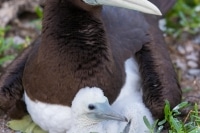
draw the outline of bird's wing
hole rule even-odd
[[[145,15],[146,22],[150,25],[148,33],[151,39],[151,41],[150,42],[145,44],[141,50],[136,55],[137,60],[139,61],[141,74],[143,81],[143,99],[146,105],[151,111],[152,112],[154,117],[162,119],[163,115],[164,116],[163,112],[163,108],[165,103],[164,100],[168,100],[169,101],[172,108],[181,102],[181,94],[182,94],[173,65],[169,56],[169,54],[168,49],[164,40],[163,33],[159,28],[158,25],[158,17],[150,15]],[[152,64],[150,65],[145,65],[147,64]]]
[[[171,60],[164,40],[162,31],[158,27],[158,17],[154,15],[148,15],[144,14],[134,11],[126,10],[113,7],[104,7],[103,18],[104,22],[108,35],[108,39],[110,43],[115,62],[118,64],[123,65],[125,62],[121,62],[132,56],[136,53],[136,58],[139,64],[143,83],[143,98],[146,105],[151,111],[155,118],[163,118],[164,99],[168,99],[172,107],[178,104],[181,100],[181,92]],[[162,2],[166,4],[163,4],[159,1],[157,1],[158,7],[163,7],[165,13],[172,5],[173,1]],[[156,0],[153,1],[156,2]]]
[[[26,107],[24,101],[21,100],[22,96],[23,98],[24,89],[22,83],[22,77],[26,62],[28,58],[30,51],[32,51],[33,47],[34,47],[39,44],[39,39],[34,42],[19,55],[7,68],[6,71],[2,74],[0,82],[0,109],[4,110],[10,117],[10,118],[17,119],[21,118],[22,117],[26,114]]]

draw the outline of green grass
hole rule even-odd
[[[37,6],[35,9],[35,12],[38,17],[39,18],[33,21],[33,22],[37,30],[41,30],[42,28],[41,22],[43,17],[43,9],[41,7]]]
[[[165,118],[165,119],[161,121],[156,120],[153,125],[150,125],[150,124],[146,118],[147,117],[144,117],[144,121],[146,125],[150,131],[150,133],[160,133],[164,126],[164,124],[168,123],[169,125],[169,133],[199,133],[200,131],[200,117],[197,104],[196,103],[193,107],[193,109],[191,109],[185,119],[184,119],[180,117],[181,113],[180,111],[185,108],[189,106],[192,106],[187,102],[183,102],[178,105],[171,110],[170,107],[170,105],[168,101],[167,100],[164,108]]]
[[[31,41],[29,37],[27,37],[25,38],[25,42],[21,44],[16,44],[13,39],[13,37],[6,37],[6,33],[8,33],[11,28],[12,27],[8,26],[4,28],[0,27],[0,66],[1,66],[7,62],[12,61],[17,55],[19,53],[26,47],[30,44]],[[35,8],[35,13],[36,13],[38,17],[39,18],[35,20],[31,23],[35,23],[34,24],[36,28],[36,29],[41,30],[42,26],[41,25],[41,21],[43,16],[43,12],[42,8],[38,6],[38,7]]]
[[[171,35],[176,38],[181,36],[183,33],[187,33],[193,35],[199,33],[200,29],[200,0],[177,0],[177,2],[174,7],[166,16],[166,24],[167,28],[165,32],[170,35]]]
[[[42,17],[43,19],[43,9],[39,6],[38,5],[35,9],[35,12],[41,21]]]
[[[7,33],[10,29],[10,27],[2,28],[0,26],[0,65],[2,66],[5,62],[13,60],[15,57],[17,55],[12,53],[17,53],[21,51],[23,48],[24,50],[24,45],[26,44],[15,44],[13,38],[9,37],[5,37],[6,31]]]

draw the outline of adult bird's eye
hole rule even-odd
[[[95,106],[91,104],[87,107],[91,110],[94,110],[95,108]]]

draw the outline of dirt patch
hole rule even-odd
[[[0,111],[0,133],[13,133],[15,132],[11,130],[6,127],[6,124],[9,119],[8,119],[4,113]]]
[[[189,36],[187,40],[186,37],[183,42],[183,40],[175,43],[173,45],[173,41],[169,41],[169,38],[166,38],[168,43],[171,58],[175,68],[177,72],[180,83],[183,93],[183,100],[186,101],[199,103],[197,104],[200,105],[200,37],[199,35],[195,35],[197,36],[192,38],[190,37]]]

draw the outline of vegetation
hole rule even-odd
[[[194,34],[199,33],[200,29],[200,0],[177,0],[177,2],[172,10],[167,14],[166,19],[166,25],[167,27],[165,32],[170,35],[172,35],[176,38],[180,36],[181,34],[187,32],[185,33]]]
[[[35,124],[29,115],[27,115],[22,118],[23,119],[17,120],[12,120],[7,123],[7,126],[13,130],[21,133],[47,133],[46,131],[42,130],[39,126]]]
[[[17,53],[21,51],[23,48],[24,50],[25,44],[26,43],[22,44],[17,44],[15,43],[13,38],[10,37],[6,38],[5,36],[6,32],[8,32],[10,28],[11,27],[8,27],[4,28],[0,28],[0,66],[2,66],[5,62],[13,60],[15,57],[17,55],[12,53]],[[28,39],[27,40],[28,42]]]
[[[43,9],[41,7],[37,6],[35,9],[35,11],[36,15],[37,13],[38,19],[37,18],[34,22],[36,29],[41,30],[42,28],[41,21],[43,17]]]
[[[182,114],[181,113],[180,111],[189,106],[191,105],[187,102],[183,102],[178,105],[171,110],[170,107],[170,105],[168,101],[166,101],[165,108],[164,107],[165,119],[161,121],[158,121],[158,120],[152,125],[150,125],[147,119],[144,116],[144,121],[146,125],[149,129],[151,133],[160,133],[164,126],[164,124],[168,123],[169,125],[169,133],[199,133],[200,131],[200,116],[198,111],[198,107],[196,103],[193,107],[193,109],[191,109],[185,119],[178,117]]]
[[[8,26],[4,28],[0,27],[0,66],[1,66],[7,62],[11,61],[16,57],[18,53],[22,51],[24,48],[28,46],[28,43],[29,45],[31,41],[29,37],[26,37],[24,42],[19,44],[15,42],[13,37],[7,37],[6,34],[10,31],[11,27],[9,26]],[[43,12],[41,7],[37,6],[39,7],[36,7],[35,12],[39,18],[34,21],[33,22],[36,28],[36,29],[41,30],[41,20],[43,16]]]

